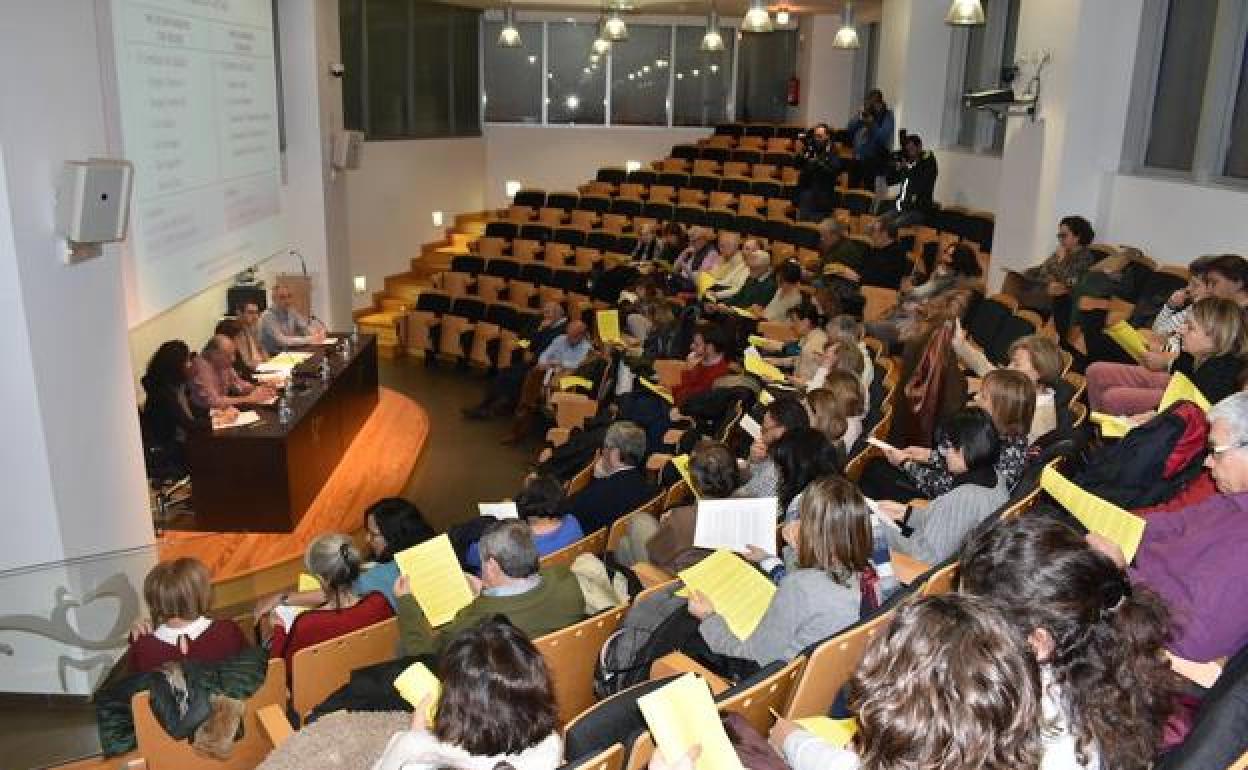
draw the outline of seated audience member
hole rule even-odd
[[[1089,547],[1082,536],[1063,524],[1044,516],[1028,516],[990,528],[969,541],[960,558],[960,591],[992,601],[1030,645],[1042,672],[1044,716],[1052,726],[1045,734],[1045,767],[1149,769],[1161,745],[1163,730],[1174,703],[1179,681],[1166,662],[1163,646],[1170,632],[1169,615],[1159,597],[1147,589],[1132,589],[1125,574],[1114,562]]]
[[[289,286],[278,285],[273,289],[272,296],[273,302],[260,317],[260,343],[268,355],[275,355],[290,347],[324,342],[326,336],[324,328],[312,324],[294,308],[294,298]]]
[[[841,457],[835,447],[823,433],[813,428],[804,428],[787,432],[770,447],[769,454],[776,468],[777,483],[778,513],[787,522],[796,520],[803,492],[814,479],[841,473],[842,467]]]
[[[706,595],[695,591],[689,599],[688,612],[700,620],[699,632],[713,654],[751,660],[763,667],[774,661],[789,661],[809,645],[836,634],[882,603],[878,576],[871,561],[873,546],[871,512],[853,483],[834,475],[813,481],[801,504],[799,518],[785,525],[781,535],[793,553],[793,567],[779,580],[778,589],[754,631],[746,639],[736,637]]]
[[[659,519],[647,513],[630,519],[629,531],[616,547],[615,555],[618,562],[627,567],[646,561],[673,574],[695,564],[711,552],[693,545],[697,516],[697,502],[668,510]],[[739,478],[736,459],[725,445],[716,442],[703,441],[694,448],[690,456],[689,473],[693,490],[699,499],[724,499],[730,497],[738,485]]]
[[[780,396],[765,407],[760,425],[759,437],[751,443],[742,472],[746,478],[743,484],[733,493],[733,497],[745,498],[768,497],[776,495],[778,481],[776,467],[771,458],[770,449],[787,432],[810,428],[808,412],[797,399],[790,396]]]
[[[900,160],[894,160],[886,176],[889,185],[901,185],[897,197],[884,203],[880,213],[881,220],[899,227],[906,227],[923,224],[934,209],[934,189],[938,174],[938,165],[933,152],[924,150],[922,140],[918,134],[906,134],[902,144],[902,154]]]
[[[295,616],[289,628],[282,616],[290,617],[280,608],[269,613],[273,633],[267,643],[272,658],[285,658],[288,676],[294,654],[300,650],[344,635],[390,618],[395,614],[384,594],[374,591],[359,597],[351,588],[360,575],[362,558],[349,537],[341,534],[326,534],[315,539],[307,548],[304,559],[304,569],[320,583],[326,601],[321,607],[304,611]]]
[[[895,223],[876,221],[870,225],[868,230],[871,240],[871,247],[865,259],[863,267],[858,273],[862,285],[896,289],[900,289],[902,279],[908,274],[911,264],[906,248],[899,240],[898,227]]]
[[[1059,419],[1057,389],[1063,385],[1062,374],[1064,363],[1060,347],[1053,339],[1041,334],[1033,334],[1015,340],[1008,349],[1009,364],[1007,368],[1023,373],[1033,382],[1036,397],[1033,421],[1027,433],[1032,443],[1059,427],[1064,421]],[[983,353],[969,342],[959,321],[955,327],[953,348],[962,362],[969,367],[980,377],[984,377],[995,368]],[[1064,412],[1067,404],[1061,404]]]
[[[435,533],[416,506],[404,498],[393,497],[381,499],[366,509],[365,526],[367,545],[373,562],[361,565],[361,573],[351,585],[351,591],[357,596],[365,596],[372,592],[382,593],[393,608],[397,609],[397,600],[393,593],[393,586],[399,575],[398,565],[394,560],[394,555],[434,537]],[[326,593],[319,589],[312,591],[290,592],[273,596],[257,605],[256,615],[265,615],[279,604],[301,607],[314,607],[323,605],[327,599]]]
[[[818,367],[809,381],[795,380],[795,384],[802,386],[808,392],[822,388],[831,372],[840,370],[853,375],[865,394],[869,388],[870,380],[867,375],[873,375],[873,367],[864,356],[860,347],[840,337],[827,345]]]
[[[700,272],[713,270],[719,265],[720,259],[715,243],[712,239],[712,230],[699,226],[693,226],[688,229],[688,244],[673,263],[672,269],[673,289],[677,291],[693,291],[696,285],[696,275]]]
[[[1248,644],[1248,593],[1240,589],[1248,579],[1248,562],[1242,557],[1248,548],[1248,393],[1237,393],[1216,404],[1210,412],[1209,453],[1205,459],[1219,493],[1189,507],[1151,514],[1129,573],[1132,583],[1151,589],[1162,596],[1174,620],[1174,632],[1169,642],[1170,649],[1181,658],[1203,662],[1231,656]],[[1097,535],[1088,535],[1089,543],[1113,558],[1121,566],[1126,566],[1121,549]]]
[[[826,218],[817,225],[820,238],[818,248],[820,259],[819,271],[820,275],[826,274],[828,265],[841,265],[859,274],[863,268],[866,255],[862,244],[852,239],[846,234],[845,225],[835,218]]]
[[[618,420],[609,426],[603,439],[602,450],[595,463],[593,476],[586,487],[563,502],[559,510],[563,514],[573,515],[579,522],[580,528],[586,536],[611,525],[617,520],[655,497],[659,491],[647,481],[644,464],[647,445],[646,435],[635,423]]]
[[[938,449],[952,478],[953,489],[935,497],[925,506],[913,506],[889,500],[878,501],[879,510],[899,526],[886,528],[885,533],[891,548],[934,566],[955,554],[968,534],[979,524],[994,514],[1008,500],[1008,491],[994,467],[999,455],[999,438],[991,416],[981,408],[967,408],[954,415],[943,424]]]
[[[825,325],[825,331],[828,336],[828,346],[832,347],[842,343],[857,347],[863,358],[860,374],[860,379],[864,387],[869,387],[875,378],[875,372],[872,351],[865,345],[865,331],[863,325],[853,316],[841,314],[832,316]],[[818,386],[810,384],[811,388]]]
[[[566,331],[567,323],[564,307],[559,302],[549,301],[542,305],[542,317],[537,326],[522,338],[529,342],[527,350],[518,348],[513,352],[511,362],[498,361],[498,374],[491,380],[481,403],[474,407],[461,409],[462,413],[468,419],[483,419],[493,416],[500,416],[514,412],[528,373],[538,359],[554,341]]]
[[[688,237],[684,228],[681,224],[673,221],[668,221],[662,225],[659,234],[661,246],[657,259],[673,265],[688,246]]]
[[[705,271],[713,279],[713,284],[706,294],[708,300],[722,300],[735,294],[739,291],[749,274],[744,251],[740,248],[740,235],[725,230],[718,237],[717,248],[720,258],[719,264],[713,268]]]
[[[235,345],[232,339],[223,335],[213,335],[205,345],[200,355],[193,360],[190,384],[192,401],[195,406],[204,411],[218,410],[240,405],[264,403],[275,396],[275,390],[269,386],[249,383],[238,374],[234,367]]]
[[[950,291],[920,306],[912,335],[903,343],[899,381],[892,400],[892,425],[887,440],[894,445],[914,445],[928,442],[942,419],[952,415],[966,404],[968,397],[967,381],[952,350],[952,341],[957,319],[964,315],[971,295],[969,291]]]
[[[841,369],[834,369],[827,377],[820,388],[806,393],[806,404],[810,413],[811,427],[821,432],[840,454],[843,459],[854,455],[860,447],[867,407],[862,385],[854,373]]]
[[[1043,262],[1020,273],[1009,272],[1002,291],[1016,298],[1022,307],[1036,311],[1045,316],[1054,315],[1054,297],[1066,298],[1098,258],[1088,249],[1096,235],[1090,223],[1084,217],[1073,215],[1064,217],[1060,221],[1057,236],[1058,246],[1054,253]],[[1070,318],[1054,318],[1060,333],[1064,333]]]
[[[655,224],[646,223],[639,228],[637,234],[637,243],[629,256],[631,263],[638,264],[651,262],[659,258],[662,251],[663,243],[658,236]]]
[[[238,352],[243,362],[249,369],[253,370],[260,364],[267,361],[269,357],[260,340],[260,324],[261,314],[258,305],[255,301],[244,301],[237,309],[236,313],[237,319],[241,327],[241,334],[236,337]]]
[[[502,615],[533,639],[584,619],[584,598],[576,577],[563,565],[540,570],[538,551],[528,525],[523,521],[508,519],[490,525],[478,543],[482,564],[480,579],[469,579],[476,598],[449,623],[432,631],[418,602],[412,595],[408,578],[402,575],[396,582],[403,653],[408,656],[436,655],[460,632],[496,615]]]
[[[527,524],[540,557],[552,553],[581,539],[585,535],[576,517],[571,515],[561,515],[559,509],[563,499],[563,487],[557,480],[548,476],[539,476],[529,480],[514,500],[521,521]],[[482,566],[478,543],[472,543],[467,550],[465,565],[473,573],[479,572]]]
[[[914,322],[918,306],[948,291],[971,288],[977,284],[981,277],[981,270],[973,251],[966,244],[956,243],[949,245],[941,255],[934,270],[925,282],[901,292],[896,306],[881,318],[866,323],[866,333],[890,346],[896,345],[909,331]]]
[[[241,349],[245,336],[241,323],[235,319],[223,318],[214,327],[214,336],[224,336],[229,338],[234,342],[235,352],[233,359],[233,367],[236,373],[245,381],[253,384],[257,382],[255,375],[254,367],[248,365],[242,354]]]
[[[411,730],[395,734],[372,770],[455,767],[470,770],[492,770],[502,767],[518,770],[553,770],[562,764],[563,745],[558,729],[558,716],[553,687],[544,659],[524,633],[503,618],[488,618],[458,633],[446,646],[437,673],[441,686],[432,723],[428,719],[429,704],[419,704],[413,711]]]
[[[537,409],[541,404],[543,389],[547,382],[557,381],[562,373],[575,371],[592,351],[592,343],[588,335],[588,327],[583,321],[575,320],[567,324],[566,331],[555,338],[537,358],[535,364],[527,373],[521,389],[510,434],[502,440],[506,444],[514,444],[524,439],[531,429]]]
[[[792,770],[892,770],[896,768],[922,768],[926,770],[1016,770],[1040,768],[1055,770],[1071,766],[1043,763],[1045,731],[1050,729],[1042,709],[1042,683],[1026,640],[989,601],[952,592],[902,604],[881,639],[870,645],[850,684],[849,706],[858,719],[856,741],[843,748],[834,746],[783,717],[775,723],[768,738]]]
[[[827,335],[821,327],[821,319],[818,311],[812,303],[802,303],[790,311],[789,319],[798,338],[795,343],[791,342],[780,346],[782,357],[768,357],[769,361],[779,367],[791,369],[796,380],[802,382],[810,380],[814,375],[822,362],[823,354],[827,344]]]
[[[143,592],[150,616],[150,626],[147,622],[137,624],[129,643],[129,662],[131,673],[152,672],[165,663],[187,661],[214,662],[230,658],[243,650],[248,645],[238,626],[232,620],[215,620],[208,616],[212,603],[213,593],[209,571],[203,563],[194,558],[180,558],[173,561],[159,563],[149,571],[144,581]]]
[[[1088,389],[1089,403],[1092,410],[1117,415],[1137,415],[1156,409],[1172,375],[1176,373],[1183,373],[1212,404],[1239,390],[1239,379],[1248,349],[1248,332],[1241,309],[1231,300],[1208,296],[1193,306],[1181,332],[1183,352],[1175,359],[1169,372],[1151,372],[1139,367],[1121,367],[1112,370],[1089,368],[1089,385],[1095,372],[1097,390]]]
[[[146,397],[140,412],[143,441],[149,452],[149,475],[164,473],[175,475],[188,471],[188,459],[186,445],[187,437],[192,432],[211,429],[213,421],[230,422],[237,416],[237,410],[231,406],[212,410],[208,415],[192,408],[188,385],[189,374],[192,370],[192,357],[188,346],[182,340],[171,340],[162,344],[150,358],[141,381]]]
[[[782,321],[786,319],[790,311],[802,303],[805,297],[801,289],[801,266],[795,261],[790,259],[782,263],[776,270],[777,288],[770,300],[763,308],[761,314],[761,320],[770,321]],[[767,256],[769,262],[772,257],[766,252],[758,252]]]
[[[731,344],[729,336],[724,329],[716,325],[712,325],[699,329],[694,335],[687,361],[691,366],[682,372],[680,382],[670,389],[677,409],[691,397],[711,390],[715,381],[728,373],[731,362],[730,357]]]
[[[758,248],[756,240],[750,239],[743,250],[745,254],[744,258],[748,274],[737,291],[722,298],[722,305],[732,308],[737,308],[748,311],[756,318],[762,317],[777,292],[777,280],[772,268],[770,254]]]

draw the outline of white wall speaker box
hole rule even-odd
[[[363,132],[355,131],[344,131],[335,134],[333,138],[332,153],[332,164],[335,169],[344,170],[354,170],[359,169],[364,138]]]
[[[70,242],[92,244],[121,241],[126,237],[130,199],[133,179],[133,166],[129,161],[110,159],[91,159],[87,161],[69,161],[64,164],[56,193],[56,231]]]

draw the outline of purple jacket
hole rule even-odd
[[[1196,661],[1207,661],[1220,657],[1233,655],[1248,642],[1248,557],[1248,492],[1235,495],[1215,495],[1195,505],[1174,511],[1150,515],[1130,575],[1132,580],[1158,592],[1170,608],[1175,624],[1174,638],[1170,647],[1177,655]]]

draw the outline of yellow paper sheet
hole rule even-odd
[[[559,381],[559,388],[565,390],[575,387],[579,387],[590,390],[594,388],[591,380],[583,377],[569,375],[561,377]]]
[[[740,639],[745,639],[754,631],[776,592],[776,587],[770,580],[734,553],[726,550],[718,550],[693,566],[679,573],[679,577],[691,591],[699,591],[707,596],[718,614],[723,617],[731,632]]]
[[[394,558],[402,574],[408,576],[412,593],[419,604],[430,625],[436,628],[451,621],[459,611],[472,602],[474,598],[448,537],[444,534],[397,553]]]
[[[743,317],[754,319],[755,317],[753,312],[746,308],[737,307],[733,307],[732,310],[737,314]]]
[[[785,377],[784,373],[778,368],[772,364],[766,361],[760,356],[746,355],[744,359],[745,367],[746,371],[756,375],[768,382],[780,382],[784,381]]]
[[[799,726],[815,735],[824,741],[838,748],[844,748],[848,746],[858,732],[858,724],[855,718],[839,719],[834,719],[827,717],[810,717],[795,721]]]
[[[662,398],[670,404],[674,404],[674,398],[670,389],[660,384],[651,381],[645,378],[639,378],[639,381],[643,387]]]
[[[319,580],[313,576],[306,573],[301,573],[298,578],[297,587],[298,592],[322,591],[322,586]]]
[[[694,770],[744,770],[742,765],[723,727],[711,693],[705,681],[689,672],[661,688],[638,699],[637,704],[645,719],[657,746],[669,763],[674,763],[688,753],[693,746],[700,745],[701,750]]]
[[[758,398],[761,404],[765,406],[769,405],[776,399],[771,393],[765,390],[759,392]]]
[[[441,692],[441,686],[439,681],[431,672],[424,663],[417,662],[410,666],[394,680],[393,686],[404,699],[414,707],[418,707],[425,696],[433,695],[428,708],[428,723],[432,726]]]
[[[517,339],[516,343],[516,347],[526,350],[530,348],[531,344],[530,340],[526,339]]]
[[[1113,542],[1120,547],[1128,563],[1133,560],[1143,535],[1146,524],[1146,520],[1093,495],[1078,487],[1051,467],[1046,467],[1041,476],[1041,485],[1059,503],[1064,507],[1090,531],[1098,534]]]
[[[1130,421],[1124,418],[1099,412],[1092,412],[1088,418],[1100,427],[1101,435],[1106,438],[1121,438],[1135,426]]]
[[[605,343],[621,342],[620,322],[618,310],[614,309],[597,311],[596,316],[597,327],[600,340]]]
[[[707,292],[715,283],[713,276],[706,272],[699,272],[696,277],[696,283],[697,295],[701,297],[705,296]]]
[[[747,339],[750,345],[757,347],[761,347],[770,348],[771,341],[767,338],[759,335],[749,335]]]
[[[685,454],[671,457],[672,463],[695,496],[699,496],[696,486],[693,482],[690,472],[690,455]]]
[[[1112,339],[1137,362],[1141,361],[1147,349],[1147,343],[1137,330],[1124,321],[1120,321],[1105,328],[1105,334]]]
[[[1171,378],[1163,395],[1157,411],[1165,410],[1175,402],[1186,400],[1194,403],[1207,413],[1211,408],[1211,404],[1191,381],[1183,373],[1174,373]]]

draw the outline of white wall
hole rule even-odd
[[[1138,176],[1116,175],[1112,181],[1112,200],[1098,235],[1098,240],[1135,245],[1161,263],[1186,264],[1196,257],[1207,254],[1230,253],[1244,254],[1248,249],[1248,192]]]
[[[997,211],[1002,160],[1000,156],[970,152],[957,149],[948,148],[935,150],[939,172],[935,193],[935,199],[943,204],[955,204],[988,211]]]
[[[363,307],[372,303],[372,292],[382,290],[385,276],[406,270],[410,259],[419,256],[421,244],[442,238],[444,231],[452,225],[456,214],[479,211],[485,208],[486,153],[484,140],[479,138],[408,141],[378,141],[365,143],[361,168],[347,175],[349,232],[349,246],[352,273],[367,276],[368,292],[354,296],[354,307]],[[431,215],[434,210],[444,212],[443,227],[434,227]]]
[[[877,62],[877,80],[886,100],[894,110],[895,128],[904,128],[923,137],[931,145],[939,135],[943,116],[951,32],[943,20],[949,4],[936,0],[883,0],[880,32],[881,48]],[[897,143],[895,135],[892,142],[896,150]]]
[[[492,124],[484,128],[486,160],[485,181],[485,205],[491,209],[508,205],[503,188],[506,180],[519,180],[524,186],[553,191],[575,191],[576,187],[593,178],[598,168],[624,165],[629,159],[646,163],[669,155],[672,145],[693,142],[712,133],[711,128],[593,127],[551,127]]]
[[[834,127],[842,127],[846,125],[857,102],[852,93],[855,55],[855,51],[834,48],[831,44],[841,23],[840,15],[815,14],[803,17],[801,24],[801,46],[799,50],[799,74],[802,89],[801,124],[808,126],[823,121]]]

